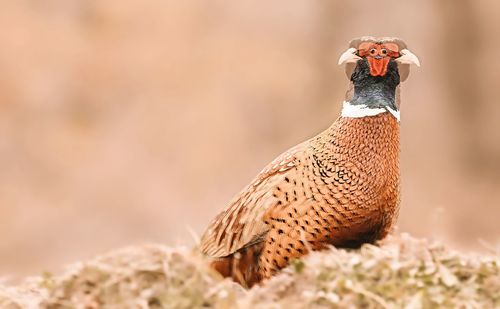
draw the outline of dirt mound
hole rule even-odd
[[[47,274],[29,279],[22,285],[15,287],[0,286],[0,307],[5,308],[186,308],[208,307],[225,308],[281,307],[292,308],[318,307],[361,308],[500,308],[500,258],[499,254],[486,256],[463,254],[447,248],[441,244],[413,238],[403,234],[388,239],[379,246],[367,245],[358,250],[344,250],[332,248],[321,252],[314,252],[302,260],[296,260],[279,275],[259,286],[246,290],[209,269],[205,260],[194,251],[183,248],[171,248],[160,245],[149,245],[125,248],[69,267],[64,274],[57,276]]]

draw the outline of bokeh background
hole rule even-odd
[[[399,36],[422,61],[422,68],[414,68],[402,90],[402,159],[403,197],[398,229],[416,236],[437,238],[461,250],[484,251],[500,242],[500,47],[500,2],[494,0],[392,1],[284,1],[127,0],[5,0],[0,2],[0,276],[19,277],[44,271],[58,271],[62,265],[125,245],[147,242],[194,245],[192,234],[201,234],[213,216],[270,161],[281,152],[327,128],[336,118],[348,83],[343,69],[335,64],[351,38],[364,35]]]

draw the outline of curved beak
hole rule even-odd
[[[414,64],[419,67],[420,67],[420,62],[417,56],[407,49],[402,49],[400,52],[401,56],[395,60],[398,61],[396,62],[403,64]]]
[[[357,50],[356,49],[356,48],[350,47],[352,48],[347,49],[340,57],[338,61],[338,65],[340,65],[348,63],[354,63],[358,61],[358,60],[362,58],[356,55]]]

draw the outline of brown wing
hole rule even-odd
[[[240,249],[258,242],[262,241],[263,236],[268,232],[269,228],[262,219],[263,215],[270,207],[274,206],[277,200],[273,195],[273,188],[282,183],[288,171],[295,167],[297,162],[297,155],[302,152],[307,148],[307,141],[288,150],[277,158],[263,170],[257,176],[252,183],[241,191],[217,217],[212,221],[207,230],[202,237],[200,244],[201,251],[205,254],[212,257],[223,257],[234,253]]]

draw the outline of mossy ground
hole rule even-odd
[[[125,248],[70,267],[61,275],[55,276],[48,274],[26,280],[22,285],[15,287],[0,286],[0,308],[198,308],[203,307],[226,308],[422,308],[500,308],[500,258],[498,254],[484,255],[466,255],[447,248],[441,244],[413,238],[404,234],[391,237],[378,246],[366,245],[358,250],[342,250],[333,248],[320,252],[315,252],[301,260],[296,260],[279,275],[259,286],[246,290],[209,269],[205,260],[194,251],[183,248],[171,248],[160,245],[149,245]]]

